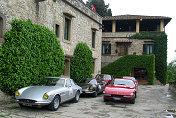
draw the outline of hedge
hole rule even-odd
[[[85,82],[83,81],[87,78],[91,78],[92,77],[93,69],[93,58],[92,53],[90,49],[87,45],[88,44],[84,43],[81,42],[80,44],[79,42],[74,50],[74,52],[73,56],[74,56],[71,60],[71,68],[70,75],[72,79],[74,79],[75,82],[80,83]]]
[[[155,72],[156,77],[162,84],[166,84],[167,82],[167,34],[166,36],[165,32],[141,32],[139,33],[138,33],[130,37],[130,39],[150,39],[154,40],[155,46],[154,44],[155,52],[154,50],[155,58],[155,62],[156,74]]]
[[[148,80],[148,84],[154,84],[154,79],[155,75],[154,70],[155,72],[155,56],[153,55],[128,55],[124,56],[118,59],[112,63],[102,68],[101,73],[106,74],[110,74],[114,75],[115,78],[126,76],[130,76],[130,74],[135,67],[142,67],[146,69],[147,70]]]
[[[0,89],[4,92],[12,95],[17,90],[20,88],[28,86],[36,85],[41,83],[41,79],[44,77],[49,76],[59,76],[62,74],[65,67],[64,63],[65,57],[56,36],[52,31],[45,27],[39,25],[33,24],[30,20],[26,21],[18,20],[13,20],[12,24],[12,28],[10,31],[6,32],[4,38],[5,38],[5,42],[2,46],[0,53],[0,66],[1,64],[0,71]]]

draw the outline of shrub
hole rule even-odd
[[[90,78],[92,77],[93,67],[93,59],[91,50],[89,48],[86,43],[78,43],[75,49],[74,48],[74,53],[73,57],[74,56],[71,60],[71,73],[70,71],[71,75],[70,74],[71,78],[73,78],[75,82],[80,83],[84,82],[85,77],[86,78]]]
[[[45,27],[34,24],[33,25],[31,21],[13,20],[12,25],[12,29],[9,31],[5,33],[5,42],[2,46],[0,58],[0,66],[1,64],[0,73],[0,89],[4,92],[9,94],[13,94],[14,92],[20,88],[33,85],[36,85],[40,83],[42,78],[48,76],[59,76],[62,74],[65,67],[64,63],[65,57],[63,52],[57,39],[55,34],[47,28]]]
[[[132,73],[133,68],[138,67],[142,67],[146,69],[147,70],[148,78],[148,84],[154,84],[154,78],[155,74],[154,76],[155,66],[155,56],[153,55],[128,55],[124,56],[118,59],[112,63],[102,68],[101,72],[104,74],[109,74],[114,75],[115,78],[126,76],[130,76],[131,71]]]

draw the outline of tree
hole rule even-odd
[[[168,80],[173,81],[171,80],[175,80],[175,82],[169,82],[169,84],[172,84],[176,85],[176,60],[174,60],[168,64],[168,71],[167,72]]]
[[[5,38],[5,42],[0,49],[0,89],[4,92],[12,95],[17,90],[20,88],[28,86],[36,85],[40,84],[44,77],[49,76],[59,76],[62,74],[65,67],[64,63],[65,61],[65,57],[56,36],[52,31],[45,27],[38,25],[32,24],[32,22],[31,21],[13,20],[12,23],[12,28],[10,31],[6,32],[4,38]]]
[[[92,77],[93,67],[93,59],[91,50],[89,48],[86,43],[78,43],[75,49],[74,48],[74,52],[73,56],[74,56],[71,60],[71,68],[70,75],[72,79],[74,79],[75,82],[80,83],[85,82],[83,81],[87,78],[91,78]]]
[[[86,4],[91,8],[91,6],[92,4],[95,8],[97,13],[103,17],[106,16],[112,16],[112,13],[110,7],[109,9],[109,4],[107,5],[106,6],[104,0],[89,0],[89,2],[88,0]]]

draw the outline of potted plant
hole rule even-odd
[[[146,52],[143,52],[142,55],[146,55]]]
[[[133,52],[133,55],[136,55],[136,52]]]

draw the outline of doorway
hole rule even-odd
[[[138,68],[134,68],[133,72],[133,76],[138,80],[139,84],[148,84],[147,70],[146,69],[141,67],[141,69],[139,66]]]

